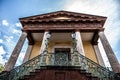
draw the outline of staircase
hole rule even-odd
[[[99,78],[93,76],[89,73],[85,73],[87,72],[84,70],[80,70],[79,67],[72,67],[68,66],[70,67],[67,67],[63,66],[65,67],[55,66],[57,67],[53,66],[52,67],[50,66],[46,66],[48,67],[43,67],[40,69],[36,69],[35,72],[30,72],[30,74],[28,75],[26,75],[22,78],[18,80],[99,80]]]
[[[34,58],[19,66],[15,68],[8,72],[4,73],[0,75],[0,80],[120,80],[120,76],[119,76],[113,72],[101,66],[89,59],[82,55],[77,52],[73,52],[75,53],[71,53],[71,58],[65,61],[67,61],[67,62],[62,61],[62,57],[60,59],[62,62],[58,61],[56,62],[54,53],[42,54]],[[54,63],[58,63],[59,64],[54,64]]]

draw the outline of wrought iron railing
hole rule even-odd
[[[120,80],[120,77],[113,72],[101,66],[89,59],[80,54],[77,53],[79,52],[74,52],[76,53],[71,53],[70,60],[68,56],[67,58],[69,59],[65,59],[65,62],[64,59],[65,57],[62,56],[57,59],[55,58],[57,58],[54,53],[46,54],[42,54],[28,61],[20,66],[17,67],[6,73],[0,75],[0,80],[17,80],[21,78],[25,75],[29,75],[30,72],[34,72],[36,68],[37,69],[40,69],[42,65],[43,66],[49,66],[47,65],[54,66],[78,66],[80,69],[85,70],[86,70],[87,73],[91,73],[93,77],[94,76],[98,77],[101,80]],[[58,61],[59,60],[61,61]]]
[[[112,71],[110,71],[110,70],[106,68],[101,66],[93,61],[80,54],[72,54],[72,56],[73,60],[71,60],[74,61],[79,61],[77,63],[77,65],[81,67],[81,69],[86,70],[87,73],[91,73],[93,77],[94,76],[97,77],[101,80],[120,80],[120,76],[119,76]],[[77,58],[76,58],[73,57],[78,57],[79,60],[74,60],[75,59],[77,59]],[[75,63],[77,62],[72,62]]]
[[[31,72],[35,70],[37,67],[38,69],[40,65],[40,61],[41,55],[38,56],[34,58],[19,66],[15,68],[8,72],[1,75],[0,76],[0,80],[17,80],[23,76],[25,75],[29,75],[29,72]]]

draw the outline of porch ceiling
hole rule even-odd
[[[72,40],[71,35],[71,33],[70,32],[66,33],[59,33],[55,32],[57,33],[52,33],[51,36],[51,41],[61,42],[62,40],[62,42],[71,41]],[[81,36],[83,41],[91,41],[93,37],[94,33],[92,32],[81,32]],[[32,36],[35,41],[42,41],[44,33],[32,33]]]

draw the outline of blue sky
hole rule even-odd
[[[8,59],[19,38],[21,33],[21,25],[19,21],[19,18],[24,17],[41,14],[50,12],[55,11],[64,10],[76,12],[83,13],[91,14],[95,15],[99,15],[108,17],[106,22],[104,26],[105,28],[105,33],[117,57],[120,63],[120,14],[120,0],[0,0],[0,62],[1,64],[5,64],[5,61],[6,63]],[[22,61],[22,59],[24,56],[25,51],[27,47],[27,39],[26,41],[19,57],[19,59],[16,64],[20,64]],[[109,64],[107,64],[108,61],[104,52],[102,48],[101,49],[102,53],[102,57],[103,56],[107,66],[109,66]],[[99,47],[101,47],[101,45],[100,43]]]

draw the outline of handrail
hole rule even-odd
[[[16,67],[10,71],[1,75],[0,76],[0,80],[2,79],[3,80],[17,80],[25,75],[29,75],[30,74],[28,73],[33,71],[40,66],[39,61],[40,63],[40,59],[38,59],[42,56],[41,55],[37,55],[39,56],[35,57],[32,59],[26,62],[21,65]]]
[[[109,69],[106,68],[101,66],[88,58],[80,54],[78,54],[79,58],[79,63],[80,63],[82,64],[78,64],[82,67],[80,68],[83,69],[87,71],[87,72],[92,74],[92,76],[95,76],[99,78],[99,79],[106,80],[120,80],[120,76],[115,73],[114,72],[109,70]]]
[[[120,80],[120,77],[118,75],[111,71],[99,65],[93,61],[80,54],[77,52],[75,53],[71,53],[71,60],[67,60],[69,61],[67,63],[69,64],[64,64],[64,63],[60,65],[58,64],[54,64],[55,62],[55,57],[54,53],[44,54],[39,55],[36,57],[28,61],[17,67],[6,73],[0,75],[0,80],[18,80],[18,79],[23,77],[25,75],[29,75],[30,72],[34,72],[36,68],[37,69],[40,69],[42,65],[43,66],[51,65],[54,66],[78,66],[81,68],[79,69],[86,70],[87,73],[91,73],[93,77],[94,76],[95,76],[99,78],[99,79],[106,80]]]

